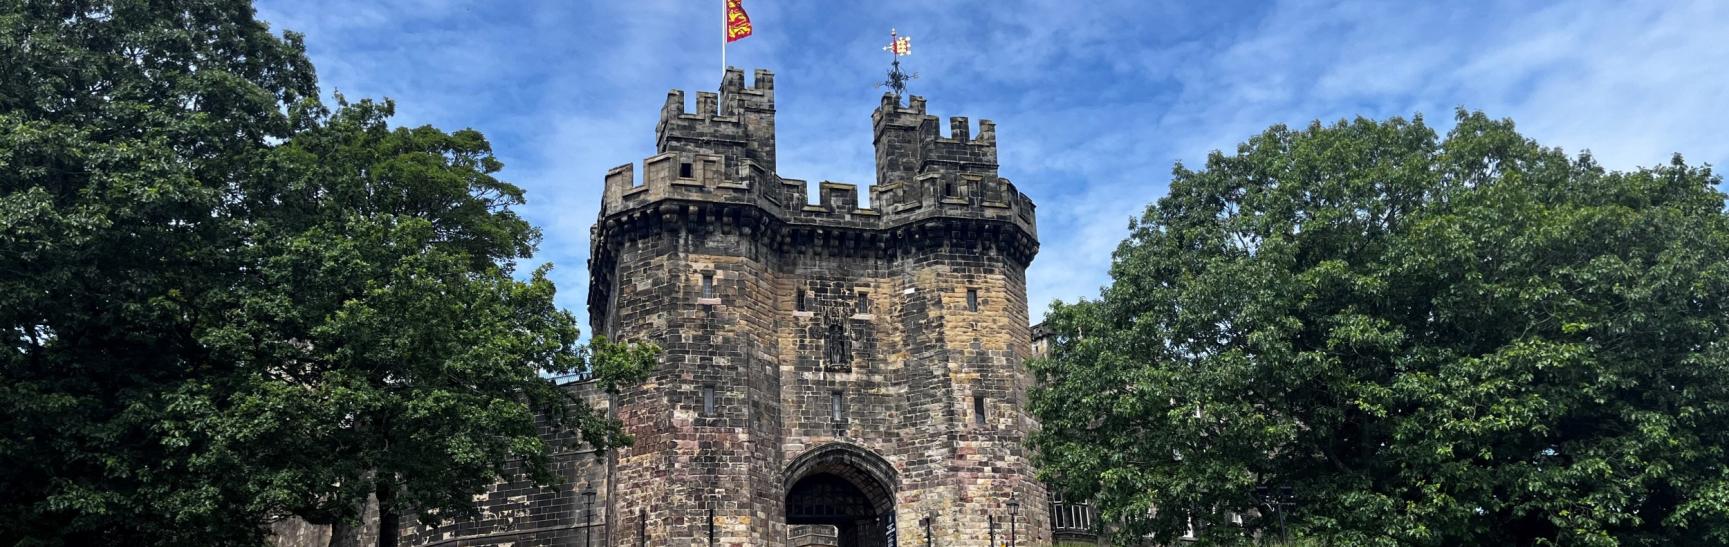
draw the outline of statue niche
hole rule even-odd
[[[829,369],[851,369],[851,347],[850,340],[843,326],[838,323],[833,323],[828,326],[824,341],[824,366]]]

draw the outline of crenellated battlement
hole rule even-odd
[[[944,137],[935,133],[938,126],[936,116],[927,113],[927,100],[921,96],[909,96],[907,106],[901,105],[898,97],[892,93],[885,93],[879,108],[873,115],[873,124],[879,133],[886,127],[896,127],[913,130],[922,133],[932,133],[927,136],[935,142],[951,144],[966,144],[995,147],[995,125],[991,120],[980,119],[977,138],[972,138],[968,118],[964,116],[950,116],[949,121],[950,136]]]
[[[773,74],[766,70],[757,70],[751,87],[745,87],[743,72],[736,68],[727,68],[718,92],[697,91],[694,111],[687,111],[685,93],[681,90],[670,90],[662,107],[656,129],[656,153],[693,152],[715,154],[725,158],[725,172],[735,176],[745,160],[753,161],[772,174],[775,166],[774,105]]]
[[[744,87],[742,71],[736,68],[728,68],[719,92],[707,91],[698,91],[696,109],[687,111],[685,91],[676,89],[669,90],[667,99],[661,113],[660,126],[665,128],[672,119],[716,121],[726,123],[739,123],[741,113],[750,110],[773,111],[773,74],[766,70],[757,69],[752,87]]]
[[[610,169],[606,174],[602,216],[659,201],[670,199],[679,199],[741,203],[754,203],[750,180],[724,176],[723,171],[726,158],[720,155],[694,152],[659,153],[644,160],[641,179],[636,176],[635,164],[626,164]]]
[[[869,186],[869,207],[860,202],[860,187],[856,184],[821,180],[815,201],[810,201],[809,181],[772,177],[753,163],[746,162],[746,177],[724,177],[725,157],[712,154],[687,152],[657,154],[642,161],[639,178],[637,164],[623,164],[606,172],[602,217],[670,200],[757,206],[784,220],[879,229],[935,217],[946,217],[1002,221],[1017,225],[1036,238],[1035,204],[1007,179],[988,174],[939,172],[927,173],[909,181]]]
[[[909,97],[906,106],[901,105],[898,97],[891,93],[883,95],[881,105],[873,114],[873,134],[878,184],[909,181],[921,175],[934,172],[948,172],[996,175],[997,169],[996,127],[988,118],[979,120],[977,134],[972,134],[967,117],[953,117],[949,118],[949,136],[943,136],[938,118],[927,113],[925,98],[918,96]]]
[[[872,115],[877,174],[876,185],[869,187],[869,206],[860,203],[860,185],[829,181],[820,182],[813,203],[808,181],[778,177],[774,165],[773,73],[757,70],[752,86],[746,87],[741,69],[727,69],[718,92],[697,91],[694,109],[687,107],[685,91],[669,91],[657,125],[657,154],[642,161],[640,181],[634,163],[613,168],[607,173],[601,219],[648,209],[651,205],[681,202],[681,211],[718,206],[755,208],[758,212],[747,215],[720,215],[729,218],[773,219],[787,224],[882,231],[942,219],[1005,224],[1036,246],[1034,203],[1008,180],[997,175],[996,124],[981,118],[975,126],[964,116],[949,117],[946,136],[937,116],[929,115],[925,98],[914,95],[903,104],[895,94],[886,94]]]

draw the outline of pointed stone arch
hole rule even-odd
[[[807,451],[789,463],[783,475],[783,485],[786,498],[786,515],[789,529],[804,525],[831,525],[836,527],[840,546],[874,547],[893,544],[896,491],[898,487],[898,474],[889,462],[869,449],[854,444],[838,442],[821,445]]]

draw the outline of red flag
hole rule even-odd
[[[726,42],[730,43],[752,35],[752,26],[748,15],[742,7],[742,0],[725,0],[726,4],[725,22]]]

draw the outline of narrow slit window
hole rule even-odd
[[[834,390],[831,394],[831,417],[832,421],[839,422],[844,421],[845,417],[844,400],[843,392]]]
[[[703,409],[703,415],[708,416],[714,416],[716,413],[717,400],[716,402],[716,388],[712,385],[706,385],[702,387]]]
[[[701,298],[714,298],[714,273],[705,273],[702,275],[701,294]]]
[[[975,312],[979,311],[978,291],[975,289],[968,289],[966,295],[967,306],[969,311]]]
[[[679,173],[680,178],[684,178],[686,179],[693,178],[693,163],[685,162],[680,164]]]
[[[981,396],[973,396],[974,424],[981,426],[986,425],[986,410],[985,397]]]
[[[862,314],[866,314],[870,313],[870,305],[867,292],[863,291],[857,292],[856,313]]]
[[[956,197],[956,185],[952,182],[945,182],[944,187],[944,197]]]
[[[803,289],[799,289],[796,296],[796,311],[808,311],[807,295],[807,291]]]

